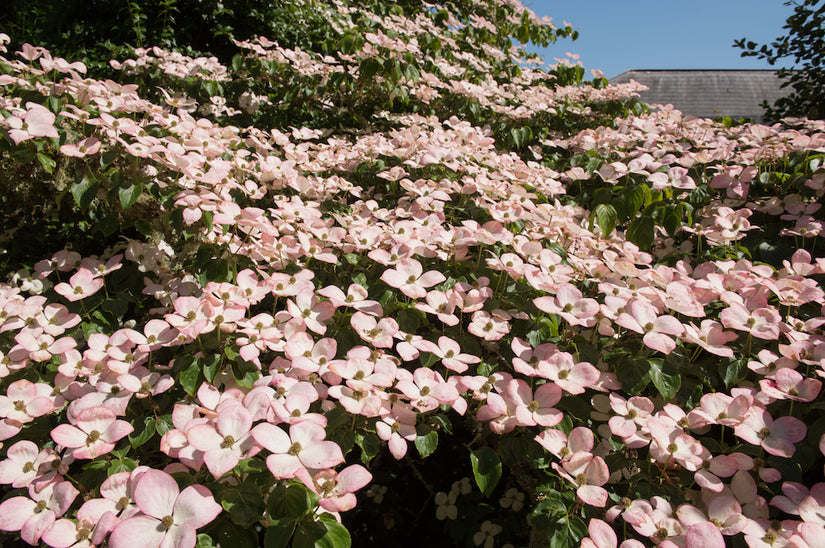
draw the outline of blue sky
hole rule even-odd
[[[608,78],[630,69],[763,69],[772,68],[765,61],[740,57],[740,49],[732,47],[734,40],[745,37],[758,43],[768,43],[784,33],[782,27],[793,9],[780,0],[523,0],[523,4],[540,16],[549,15],[558,27],[568,20],[579,31],[580,37],[574,42],[569,39],[561,40],[547,49],[529,48],[543,55],[546,62],[553,63],[553,57],[564,58],[566,52],[577,53],[586,69],[601,69]]]

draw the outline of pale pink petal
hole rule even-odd
[[[7,500],[0,504],[0,530],[7,531],[17,531],[21,529],[23,525],[34,513],[36,503],[27,497],[14,497]]]
[[[231,436],[236,440],[240,439],[249,432],[252,425],[252,415],[243,406],[235,405],[220,412],[217,421],[217,430],[223,436]]]
[[[51,436],[54,442],[65,447],[73,448],[80,447],[85,445],[88,434],[76,427],[68,424],[60,424],[51,431]]]
[[[686,548],[700,548],[721,547],[726,545],[724,539],[718,528],[712,522],[705,522],[693,525],[689,527],[685,538],[686,544]]]
[[[158,470],[148,470],[140,477],[134,492],[134,500],[140,510],[150,516],[160,519],[172,514],[175,502],[180,492],[176,482],[170,475]]]
[[[273,453],[286,453],[289,449],[291,445],[290,437],[282,429],[275,425],[268,423],[260,423],[251,430],[252,437],[263,447]]]
[[[158,546],[166,534],[159,520],[148,516],[141,515],[130,518],[119,523],[112,532],[109,538],[109,544],[110,548],[133,548],[137,544],[141,546]]]
[[[318,469],[331,468],[343,462],[344,458],[341,449],[335,442],[328,441],[318,442],[302,449],[299,455],[300,461],[308,468]]]
[[[173,515],[176,524],[187,523],[192,525],[197,529],[213,521],[222,510],[221,506],[216,503],[209,489],[201,485],[190,485],[182,491],[175,502]]]
[[[194,547],[196,540],[196,531],[195,527],[188,523],[176,524],[168,530],[157,548],[185,548]]]

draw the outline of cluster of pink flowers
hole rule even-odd
[[[394,131],[338,135],[312,128],[238,128],[227,121],[235,112],[268,108],[265,95],[209,104],[164,90],[163,105],[148,101],[137,86],[84,78],[85,69],[27,45],[19,62],[0,57],[0,130],[16,148],[40,144],[62,162],[83,162],[106,151],[115,152],[165,200],[156,205],[185,237],[133,239],[89,258],[63,249],[33,265],[41,290],[1,284],[0,296],[0,483],[21,491],[0,504],[0,531],[18,531],[23,541],[54,546],[131,545],[193,547],[197,533],[223,512],[211,490],[242,480],[244,464],[257,459],[275,482],[299,482],[318,497],[319,513],[351,511],[373,474],[331,438],[330,414],[346,413],[352,429],[382,440],[395,460],[404,458],[426,418],[438,412],[467,417],[498,437],[524,431],[549,454],[546,472],[592,516],[583,546],[616,546],[619,518],[638,536],[664,546],[715,546],[740,533],[750,546],[823,546],[825,487],[787,480],[772,461],[814,456],[805,413],[820,396],[825,369],[825,294],[819,281],[825,260],[800,247],[777,268],[747,257],[739,246],[768,219],[805,241],[822,230],[816,216],[825,187],[822,167],[812,167],[802,193],[769,199],[755,189],[760,167],[796,151],[825,152],[825,123],[791,120],[792,129],[747,125],[732,128],[683,116],[669,107],[573,135],[554,135],[520,155],[498,149],[492,131],[456,117],[379,113]],[[400,81],[423,105],[451,93],[508,120],[526,119],[561,108],[584,115],[592,104],[630,96],[638,87],[552,87],[546,72],[524,68],[520,77],[502,84],[490,75],[470,83],[463,77],[511,54],[498,51],[436,59],[432,70]],[[249,56],[321,83],[337,72],[355,78],[364,59],[423,56],[418,39],[429,34],[455,46],[458,21],[439,27],[428,17],[378,16],[340,5],[330,17],[345,30],[359,13],[385,30],[366,34],[361,50],[335,58],[282,47],[264,38],[239,44]],[[650,253],[629,242],[627,225],[603,234],[567,189],[583,182],[639,188],[677,202],[701,185],[719,192],[674,233],[656,229]],[[232,72],[213,58],[193,59],[155,47],[114,66],[134,73],[158,66],[169,79],[228,80]],[[139,455],[136,429],[150,416],[156,425],[167,414],[154,454],[94,486],[79,486],[70,472],[112,458],[117,449]],[[632,497],[625,481],[647,472],[669,487],[691,477],[678,504],[663,496]],[[192,244],[221,250],[209,261],[234,261],[231,275],[210,277],[191,270]],[[679,396],[671,378],[717,361],[731,370]],[[126,311],[104,306],[121,298],[111,281],[121,269],[143,278]],[[593,156],[598,162],[556,171],[541,153],[553,150]],[[31,91],[67,99],[57,112],[20,98]],[[372,189],[354,182],[360,165],[381,159]],[[501,527],[486,521],[474,544],[490,546]],[[643,379],[631,379],[621,368],[643,361]],[[29,435],[48,419],[56,423],[44,440]],[[577,398],[592,404],[590,417],[570,409]],[[817,464],[825,452],[824,438],[815,441]],[[188,478],[182,490],[172,473]],[[677,375],[665,370],[681,359]]]

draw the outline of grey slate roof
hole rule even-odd
[[[641,101],[650,104],[671,104],[685,115],[712,118],[720,116],[729,116],[735,119],[749,117],[755,122],[761,122],[763,113],[761,104],[764,99],[770,104],[787,93],[790,88],[780,89],[781,81],[773,70],[630,70],[610,79],[610,83],[625,83],[634,80],[650,88],[640,93]]]

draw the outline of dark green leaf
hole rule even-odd
[[[666,401],[672,399],[678,391],[681,385],[681,375],[671,367],[669,362],[659,359],[652,359],[648,361],[650,365],[649,372],[650,378],[654,385],[662,396]]]
[[[641,250],[645,251],[649,250],[654,240],[655,234],[655,224],[653,218],[647,215],[644,215],[634,220],[630,225],[626,233],[627,239],[638,246]]]
[[[602,238],[608,238],[612,233],[616,225],[618,217],[616,210],[612,205],[603,203],[597,205],[591,214],[590,220],[591,230],[595,220],[601,231]]]
[[[256,522],[260,520],[263,516],[266,505],[261,495],[260,489],[250,481],[246,481],[236,486],[228,486],[218,493],[217,499],[223,508],[228,511],[233,522],[243,527],[250,527]]]
[[[616,371],[617,377],[622,386],[623,390],[635,395],[640,393],[646,387],[650,380],[650,366],[646,359],[638,358],[625,357],[617,364]]]
[[[268,499],[267,508],[269,514],[271,518],[276,520],[289,519],[293,519],[297,520],[303,517],[313,509],[318,499],[316,495],[307,489],[301,483],[283,483],[276,486],[270,494]]]
[[[419,427],[419,432],[414,443],[421,457],[426,457],[433,453],[437,447],[438,443],[438,432],[435,430],[428,427]],[[426,430],[426,432],[422,434],[421,429]]]
[[[42,167],[49,173],[53,173],[56,166],[56,161],[49,156],[43,153],[39,152],[37,154],[37,158]]]
[[[139,429],[135,428],[133,432],[128,437],[130,443],[133,448],[137,448],[149,440],[156,432],[154,417],[146,417],[143,423],[143,427]]]
[[[202,359],[204,376],[209,383],[212,383],[219,370],[222,360],[220,354],[212,354]]]
[[[585,536],[587,536],[587,525],[582,519],[575,516],[572,516],[558,520],[555,524],[554,530],[548,535],[549,544],[549,548],[571,548],[578,547]]]
[[[474,476],[476,483],[483,494],[487,497],[492,493],[498,483],[501,476],[502,468],[501,462],[495,450],[490,447],[486,446],[473,451],[470,456]]]
[[[294,520],[283,520],[277,523],[274,523],[267,528],[264,537],[264,548],[286,548],[291,540],[296,524]]]
[[[97,191],[99,186],[98,182],[87,177],[83,177],[80,181],[73,184],[71,188],[71,192],[75,200],[75,201],[82,210],[86,210],[97,195]]]
[[[420,325],[422,313],[416,309],[412,308],[408,308],[399,311],[397,317],[399,328],[406,333],[416,333]]]
[[[132,206],[141,194],[143,189],[142,184],[135,184],[127,187],[121,187],[118,191],[121,207],[125,210]]]
[[[184,390],[190,395],[194,395],[199,385],[200,372],[200,368],[197,362],[194,362],[185,369],[179,374],[179,381]]]

